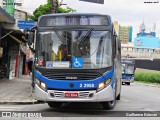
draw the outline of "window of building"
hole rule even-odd
[[[143,49],[139,48],[141,49],[138,49],[138,52],[143,52]]]
[[[139,50],[136,48],[134,48],[133,51],[136,52]]]
[[[149,49],[151,50],[148,52],[153,53],[154,52],[153,49]]]
[[[125,47],[121,49],[124,51],[127,51],[127,48]]]
[[[133,51],[133,48],[128,48],[128,51],[131,52]]]
[[[148,53],[149,51],[149,49],[144,49],[144,52]]]

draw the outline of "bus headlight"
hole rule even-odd
[[[42,82],[41,83],[41,88],[45,90],[46,90],[46,84]]]
[[[38,79],[36,77],[36,83],[41,89],[46,90],[46,84]]]
[[[102,82],[98,84],[98,89],[103,89],[105,85],[105,84],[106,83]]]
[[[110,84],[111,80],[112,79],[107,79],[109,80],[106,80],[98,84],[97,91],[98,92],[103,89]]]

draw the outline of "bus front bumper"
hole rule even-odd
[[[41,101],[45,101],[45,102],[49,101],[62,102],[98,102],[109,101],[113,100],[114,92],[113,93],[113,89],[110,84],[109,86],[108,86],[102,90],[98,92],[96,92],[96,90],[80,91],[65,91],[51,90],[47,90],[47,92],[43,90],[37,85],[35,85],[35,96],[37,100]],[[65,97],[65,93],[67,92],[68,93],[77,93],[78,95],[78,97],[76,98],[71,98]]]
[[[122,79],[122,83],[128,82],[133,83],[134,81],[134,77],[130,78],[132,79]]]

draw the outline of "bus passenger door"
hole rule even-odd
[[[116,66],[115,71],[116,69],[115,73],[116,71],[116,83],[117,81],[116,85],[117,84],[116,92],[116,96],[119,95],[119,94],[121,90],[121,81],[122,73],[121,58],[121,44],[120,40],[116,39],[116,52],[115,61],[116,65],[115,63]]]

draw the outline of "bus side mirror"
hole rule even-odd
[[[34,33],[32,32],[30,32],[28,36],[28,44],[29,46],[32,45],[34,38]]]
[[[121,42],[118,38],[118,49],[120,52],[121,54]]]
[[[30,46],[34,43],[34,34],[31,30],[31,32],[29,32],[28,39],[28,45],[30,49],[33,53],[35,53],[35,49]]]
[[[134,70],[136,70],[136,66],[135,65]]]

